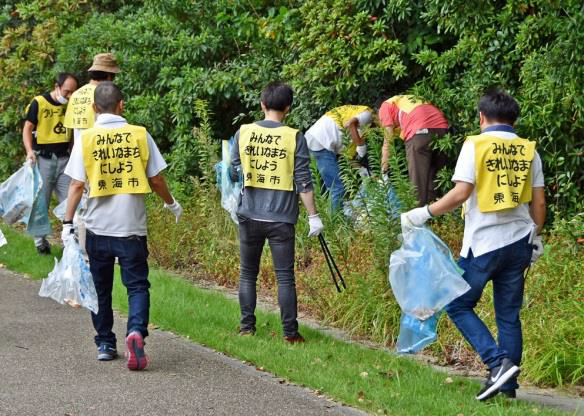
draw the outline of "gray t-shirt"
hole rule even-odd
[[[134,235],[147,236],[146,210],[144,200],[145,194],[121,194],[101,197],[88,198],[84,219],[87,230],[100,236],[125,237]],[[76,181],[87,182],[86,172],[83,160],[83,147],[80,140],[76,140],[69,161],[64,173]],[[167,165],[150,134],[148,136],[149,156],[146,173],[149,178],[157,175],[168,166]],[[123,117],[111,114],[102,114],[97,117],[94,127],[111,128],[120,128],[128,123]]]
[[[296,143],[294,169],[294,191],[287,191],[248,187],[244,187],[239,203],[237,214],[247,218],[261,221],[280,222],[295,224],[299,215],[298,193],[313,191],[312,178],[310,168],[310,158],[305,136],[299,131],[296,137]],[[232,162],[232,177],[237,177],[236,171],[241,165],[239,150],[239,130],[235,136],[235,143],[233,147],[231,156]],[[254,123],[262,127],[271,128],[282,127],[283,123],[265,120]]]

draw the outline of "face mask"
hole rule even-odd
[[[57,101],[61,104],[67,104],[68,100],[68,99],[62,96],[59,88],[57,91]]]

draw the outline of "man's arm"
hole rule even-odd
[[[238,182],[239,178],[239,173],[241,169],[241,163],[239,151],[239,131],[235,133],[234,142],[230,155],[231,163],[229,167],[229,174],[232,182]]]
[[[166,204],[171,205],[174,203],[174,199],[168,189],[167,184],[164,178],[161,173],[149,178],[149,182],[152,189]]]
[[[363,139],[360,135],[358,131],[359,124],[359,120],[355,117],[354,117],[348,121],[344,126],[349,132],[351,138],[353,143],[358,146],[364,145],[365,141]]]
[[[33,149],[33,132],[36,127],[32,122],[26,120],[24,125],[22,134],[23,138],[23,143],[25,148],[27,160],[31,160],[33,163],[36,162],[36,156]]]
[[[473,184],[467,182],[457,181],[455,187],[439,200],[428,207],[429,213],[433,216],[439,216],[456,208],[466,201],[471,194],[474,188]]]
[[[69,188],[68,192],[66,212],[65,211],[64,221],[72,221],[74,217],[77,207],[82,197],[85,182],[72,179]]]
[[[313,190],[309,190],[311,191],[301,192],[299,194],[300,198],[307,211],[308,215],[313,215],[317,214],[316,207],[314,200],[314,194]]]
[[[543,187],[532,188],[532,200],[530,206],[530,214],[535,223],[537,227],[537,234],[541,233],[545,221],[546,213],[545,190]]]
[[[384,127],[383,131],[384,133],[384,139],[382,147],[381,164],[382,172],[386,172],[389,168],[390,144],[393,140],[394,130],[392,126],[388,127]]]

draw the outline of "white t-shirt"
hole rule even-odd
[[[146,211],[143,194],[121,194],[101,197],[88,198],[86,211],[84,217],[87,229],[97,235],[117,237],[126,237],[134,235],[147,236]],[[74,145],[65,173],[73,179],[82,182],[86,182],[86,172],[83,160],[83,147],[79,139]],[[148,136],[149,156],[146,173],[149,178],[157,175],[168,166],[167,165],[150,134]],[[123,117],[111,114],[101,114],[97,117],[94,127],[117,128],[124,126],[127,122]]]
[[[464,204],[465,224],[462,248],[460,253],[461,257],[468,257],[469,249],[472,249],[473,256],[476,257],[511,244],[527,236],[532,230],[535,225],[530,215],[528,204],[522,204],[515,208],[495,212],[481,213],[478,207],[476,185],[470,196]],[[457,182],[466,182],[475,185],[476,176],[475,167],[475,150],[473,141],[466,141],[463,146],[459,155],[452,181]],[[532,188],[544,187],[544,180],[541,157],[535,152],[532,168]],[[490,131],[486,134],[505,139],[512,139],[518,137],[515,133],[500,131]]]
[[[305,136],[309,150],[316,151],[320,151],[325,149],[337,154],[341,153],[343,148],[342,137],[343,132],[331,117],[323,115],[318,121],[309,128],[305,134]],[[362,134],[362,129],[372,121],[372,113],[369,111],[364,111],[355,116],[359,122],[359,134]]]

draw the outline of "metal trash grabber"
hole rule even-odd
[[[338,292],[341,293],[341,290],[336,278],[335,271],[343,287],[346,290],[346,285],[344,280],[335,262],[323,236],[319,233],[318,238],[330,271],[332,279],[335,285]]]

